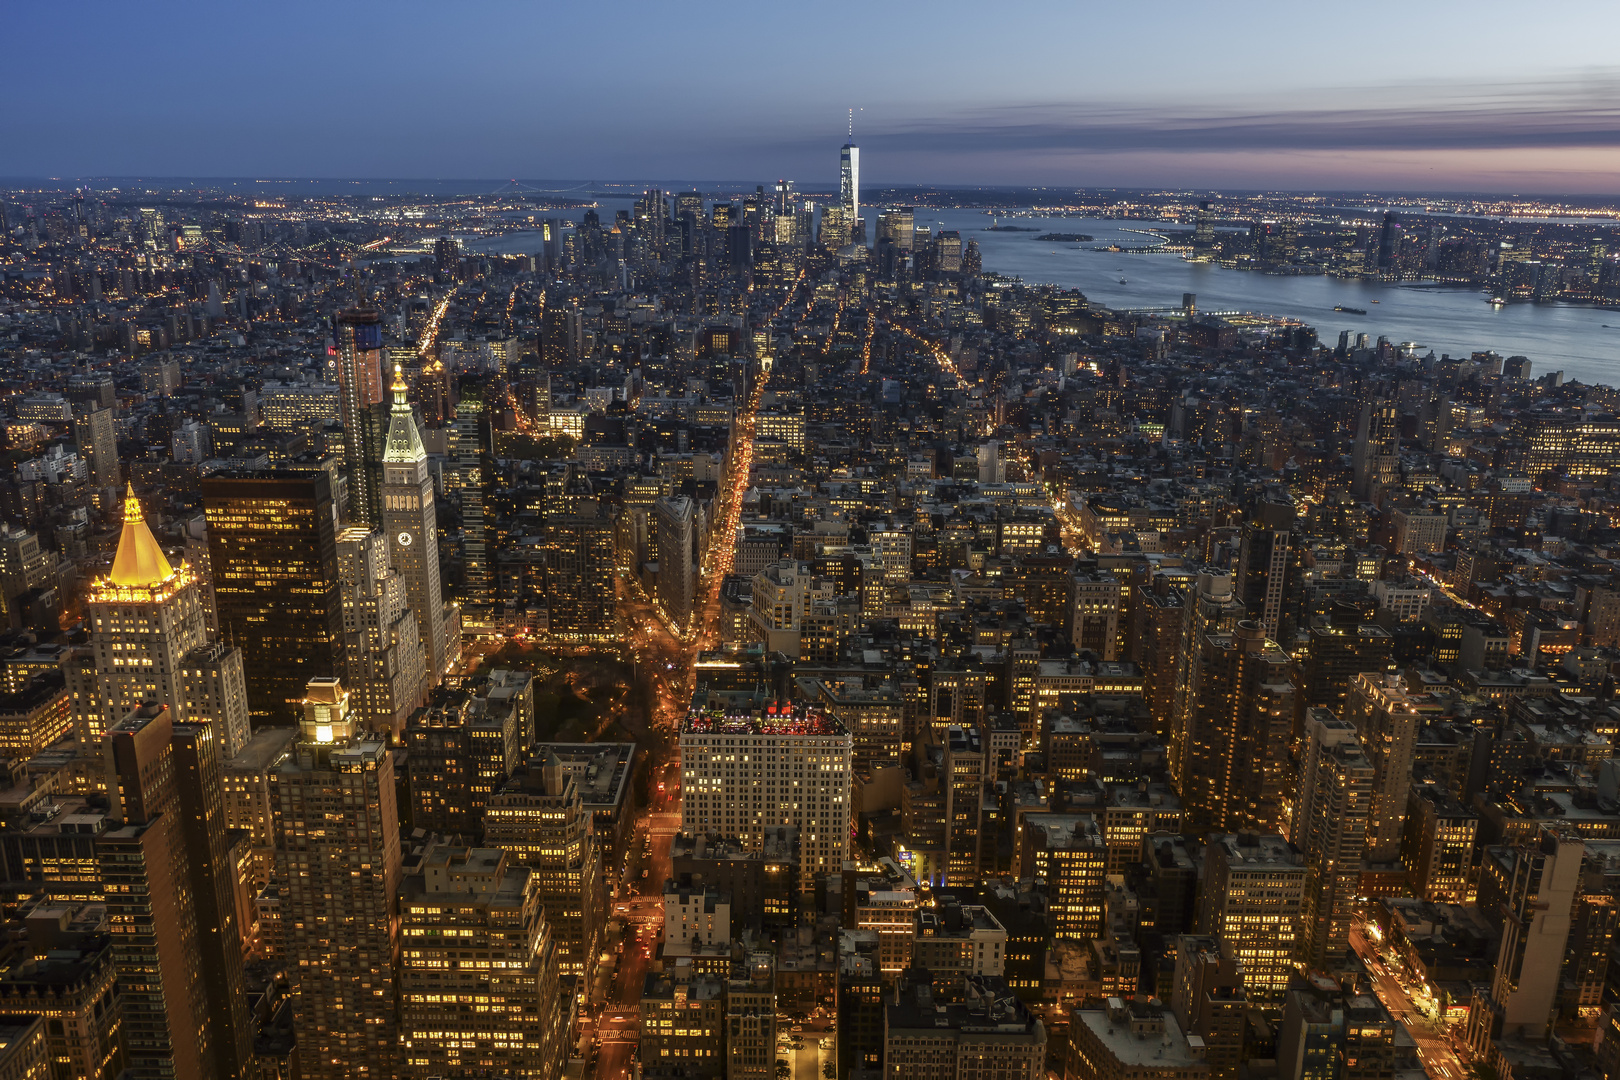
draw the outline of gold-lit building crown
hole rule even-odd
[[[175,576],[176,572],[166,557],[145,520],[142,509],[131,484],[126,493],[124,524],[117,552],[107,581],[114,586],[125,587],[152,588],[163,584]]]

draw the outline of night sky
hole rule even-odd
[[[606,179],[669,183],[794,177],[807,187],[833,180],[849,107],[856,105],[865,183],[1117,185],[1620,193],[1620,68],[1614,67],[1615,4],[1609,3],[982,3],[656,4],[351,2],[12,2],[0,6],[0,40],[7,43],[0,107],[0,177],[209,176]]]

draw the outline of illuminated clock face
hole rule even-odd
[[[400,532],[397,537],[399,545],[408,547],[412,542],[412,535],[408,532]]]

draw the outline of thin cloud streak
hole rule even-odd
[[[1108,153],[1125,151],[1402,150],[1498,150],[1620,146],[1620,83],[1611,72],[1600,77],[1502,87],[1422,86],[1377,88],[1334,96],[1356,102],[1286,109],[1128,105],[1069,106],[1054,104],[1029,104],[892,124],[870,139],[895,152],[991,151],[1018,154],[1047,151]]]

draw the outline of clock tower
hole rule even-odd
[[[447,666],[447,634],[440,579],[434,489],[427,467],[427,455],[409,402],[400,367],[396,366],[392,387],[393,399],[390,422],[383,456],[382,525],[388,536],[391,562],[404,580],[411,609],[416,617],[425,660],[429,670],[429,686],[437,686]]]

